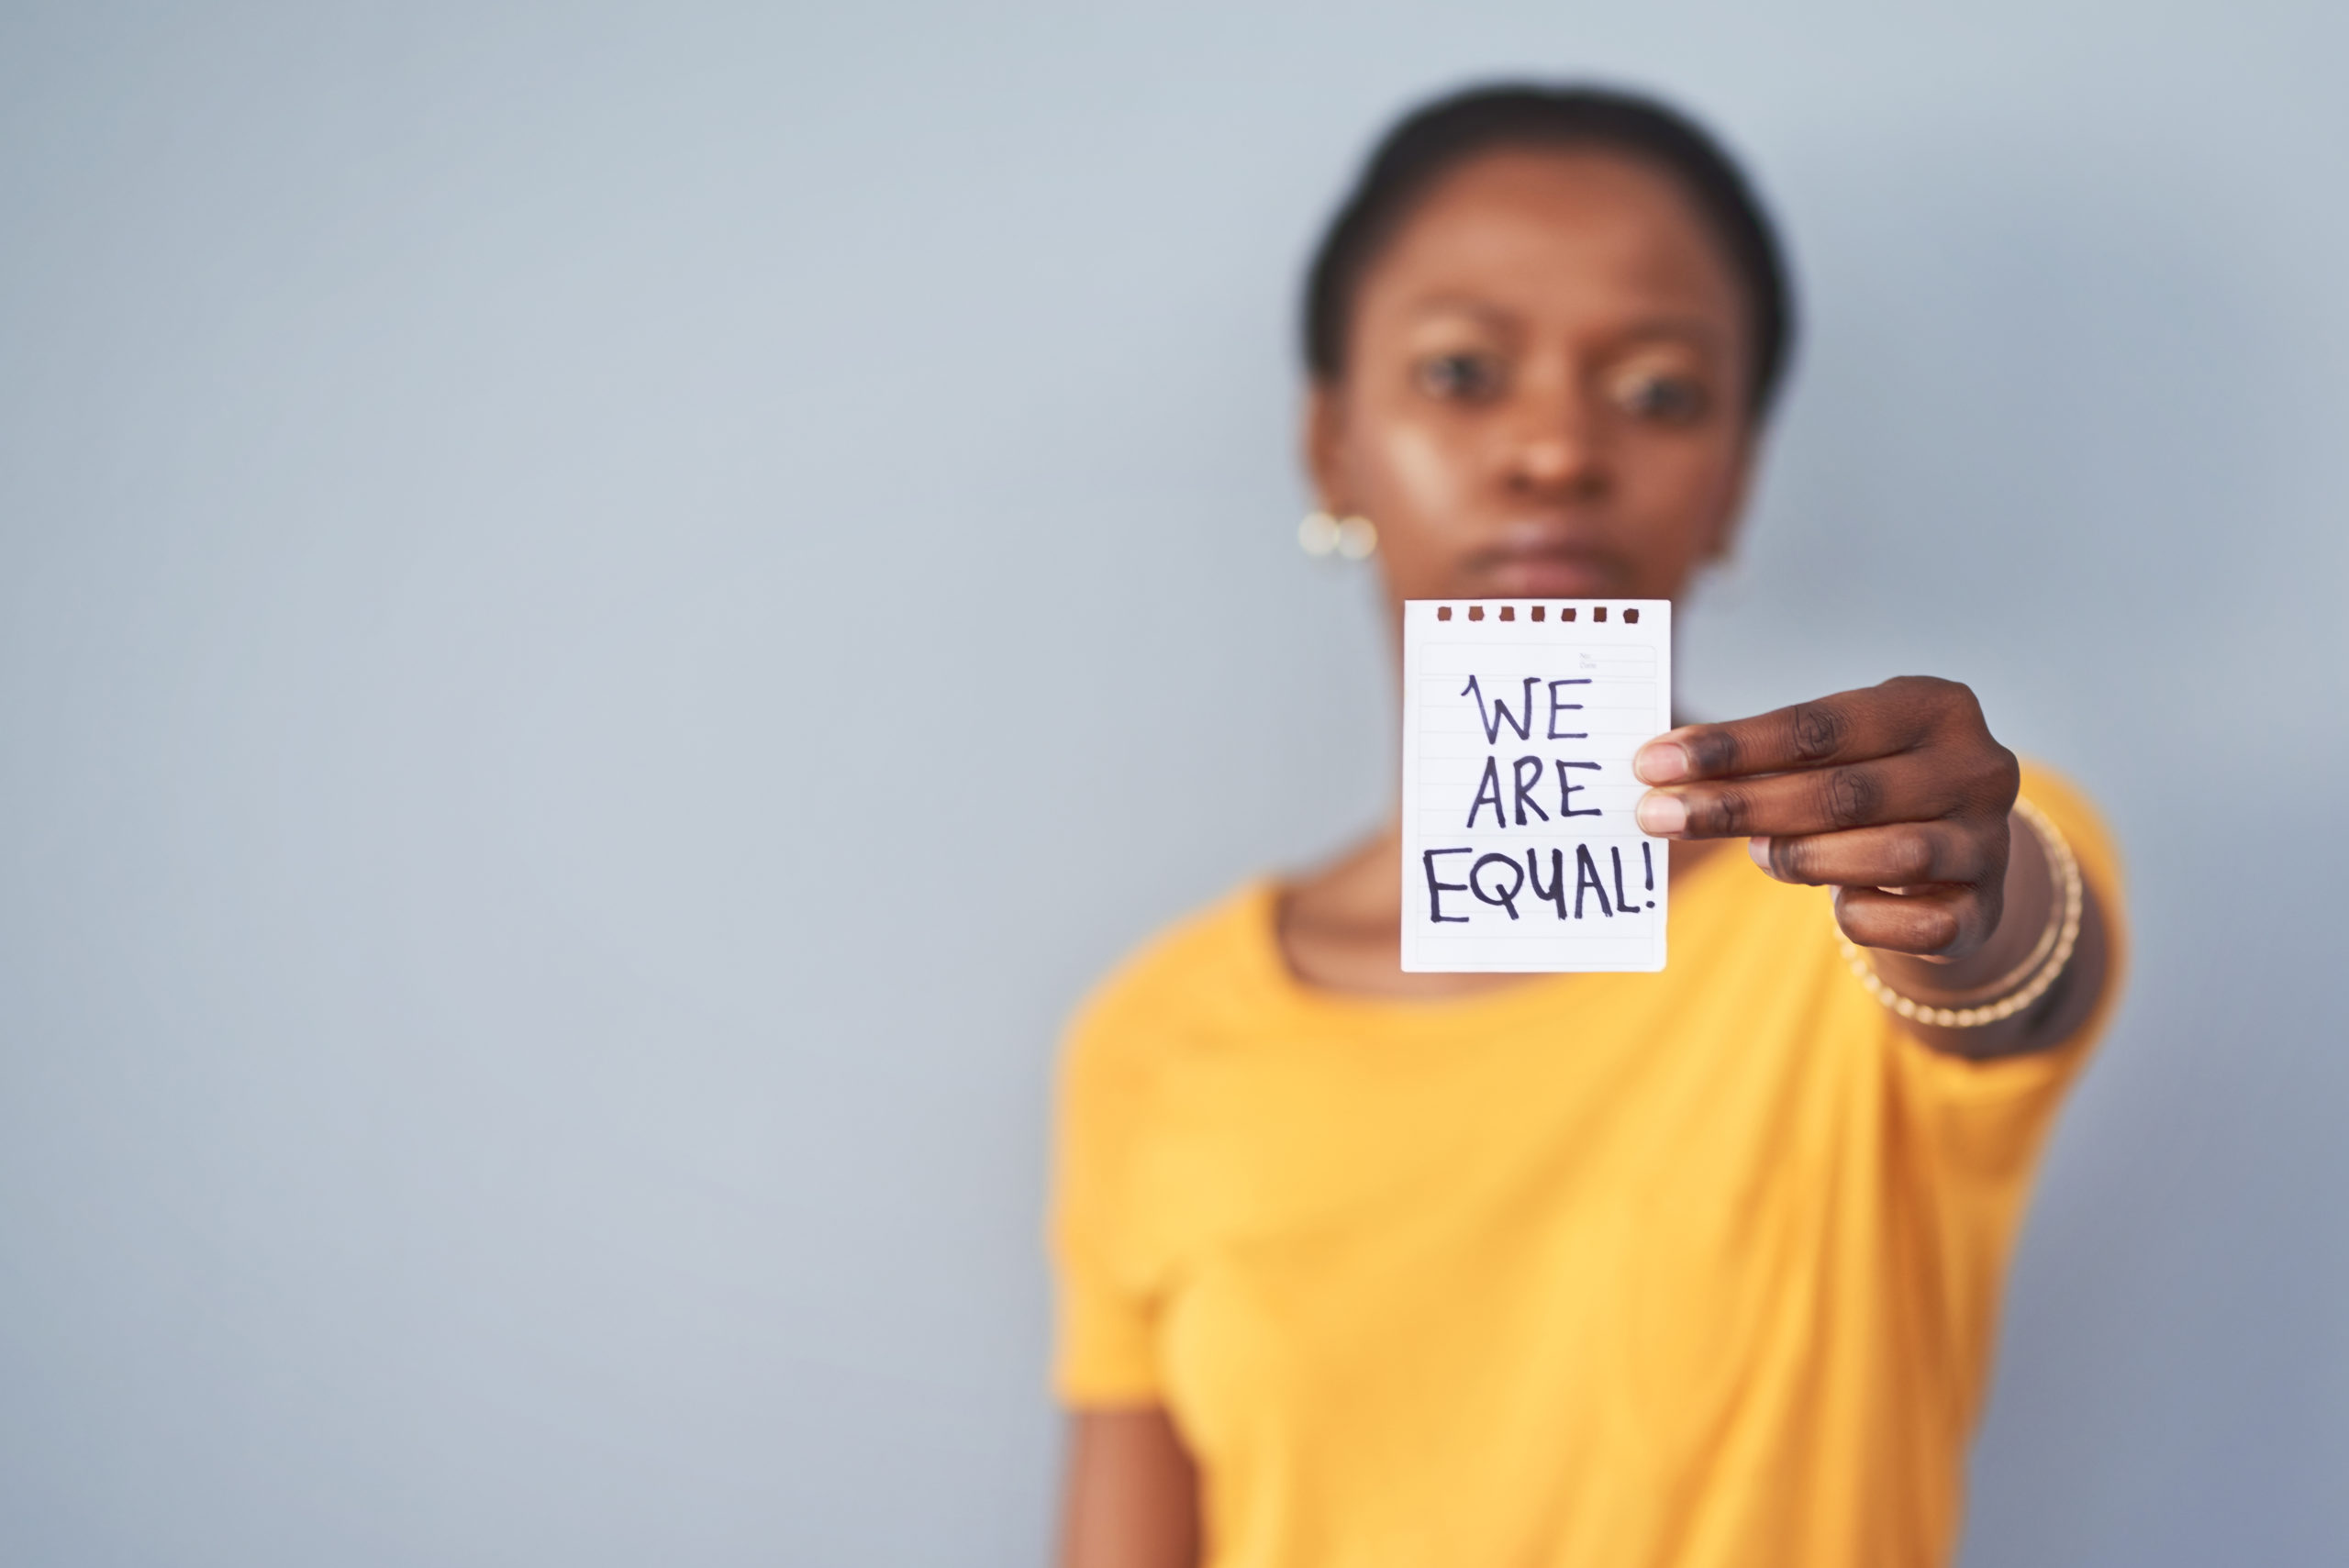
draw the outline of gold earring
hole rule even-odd
[[[1367,518],[1354,514],[1336,518],[1326,511],[1315,510],[1300,522],[1298,542],[1307,554],[1319,558],[1334,553],[1349,561],[1364,561],[1376,551],[1377,529]]]

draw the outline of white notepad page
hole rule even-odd
[[[1407,601],[1404,609],[1402,969],[1410,972],[1662,971],[1666,960],[1667,842],[1642,834],[1631,813],[1643,789],[1629,768],[1636,748],[1671,727],[1670,601],[1646,600]]]

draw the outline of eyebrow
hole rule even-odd
[[[1414,317],[1450,313],[1463,314],[1477,317],[1497,328],[1512,328],[1519,324],[1515,314],[1486,304],[1473,297],[1454,295],[1435,295],[1419,300],[1410,306],[1408,314]]]
[[[1616,336],[1628,343],[1660,339],[1693,340],[1711,352],[1726,350],[1724,335],[1701,317],[1663,316],[1642,318]],[[1409,314],[1415,317],[1443,314],[1467,314],[1497,329],[1517,330],[1522,327],[1518,315],[1470,296],[1435,294],[1411,305]]]

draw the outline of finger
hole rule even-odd
[[[1956,705],[1973,703],[1972,692],[1959,684],[1925,677],[1900,677],[1876,686],[1843,693],[1729,723],[1683,726],[1648,742],[1634,755],[1632,771],[1644,782],[1653,784],[1807,768],[1885,756],[1913,746],[1929,733],[1937,719]]]
[[[1928,821],[1954,815],[1969,803],[1965,783],[1921,758],[1903,757],[1819,770],[1651,789],[1635,805],[1635,818],[1642,829],[1653,836],[1692,839],[1829,833],[1883,824]]]
[[[1749,853],[1756,864],[1778,881],[1805,885],[1838,884],[1872,887],[1901,887],[1937,884],[1977,884],[2004,868],[2001,848],[1981,826],[1957,820],[1913,821],[1821,834],[1755,836],[1749,840]]]
[[[1851,940],[1861,946],[1929,957],[1943,957],[1968,951],[1981,943],[1994,920],[1978,888],[1947,888],[1897,894],[1875,888],[1842,887],[1834,895],[1837,923]]]

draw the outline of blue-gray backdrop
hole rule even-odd
[[[1258,868],[1300,862],[1375,818],[1391,768],[1383,658],[1364,579],[1297,552],[1290,306],[1303,250],[1367,138],[1408,96],[1486,72],[1595,72],[1680,95],[1746,150],[1793,234],[1811,328],[1739,571],[1688,612],[1684,693],[1720,715],[1916,670],[1970,679],[2012,744],[2070,770],[2107,804],[2133,857],[2140,959],[2127,1013],[2064,1122],[2019,1263],[1967,1539],[1969,1563],[2303,1563],[2349,1559],[2349,1038],[2340,1006],[2349,470],[2349,11],[2283,3],[1277,6],[70,6],[17,2],[0,12],[0,1550],[10,1564],[1035,1563],[1045,1547],[1059,1429],[1044,1399],[1043,1118],[1055,1028],[1088,980],[1153,926]]]

